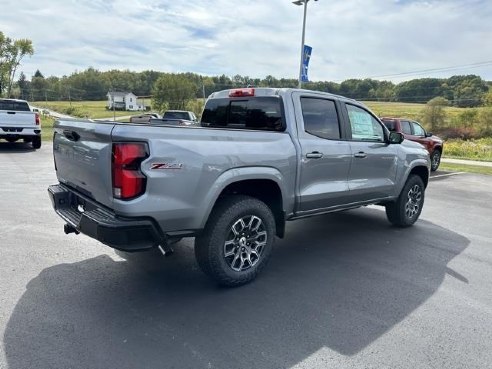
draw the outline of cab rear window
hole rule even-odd
[[[284,131],[285,129],[283,114],[282,100],[278,97],[255,97],[235,99],[225,98],[214,99],[208,100],[202,115],[201,122],[201,126],[206,127],[212,127],[234,129],[266,130],[271,131]]]
[[[0,100],[0,110],[15,111],[30,111],[29,105],[25,102],[21,101],[3,100]]]

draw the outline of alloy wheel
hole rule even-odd
[[[410,219],[414,217],[419,211],[421,205],[422,197],[422,190],[420,186],[416,184],[412,186],[408,192],[407,197],[407,201],[405,205],[405,213],[408,219]]]
[[[241,272],[255,266],[259,261],[268,238],[266,230],[262,220],[258,216],[252,215],[247,215],[234,222],[231,227],[224,245],[224,256],[229,267],[236,272]]]

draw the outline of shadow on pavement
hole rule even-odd
[[[286,239],[278,242],[271,262],[255,283],[236,289],[218,288],[199,271],[193,257],[193,250],[187,241],[181,242],[176,255],[166,259],[153,252],[131,256],[127,261],[116,261],[105,255],[70,264],[57,265],[44,270],[28,284],[9,321],[4,338],[5,351],[9,369],[40,368],[238,368],[280,368],[293,366],[324,346],[346,355],[354,355],[369,345],[405,318],[435,293],[447,273],[465,283],[467,279],[448,268],[447,264],[470,244],[467,239],[451,231],[422,220],[410,229],[397,229],[389,226],[382,211],[374,209],[360,209],[352,211],[289,223]]]
[[[31,143],[25,143],[21,140],[13,143],[6,142],[4,141],[0,141],[0,153],[6,152],[11,153],[15,153],[32,152],[36,150],[32,147]]]

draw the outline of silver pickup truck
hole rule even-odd
[[[25,100],[11,99],[0,99],[0,139],[4,139],[12,143],[21,139],[25,142],[30,142],[35,150],[41,148],[41,127],[39,113],[33,112],[30,106]]]
[[[109,122],[77,121],[58,121],[55,125],[53,148],[58,184],[50,186],[48,190],[55,210],[65,222],[65,233],[83,233],[113,248],[125,251],[144,250],[157,247],[165,254],[172,252],[172,243],[183,237],[195,237],[195,253],[197,261],[204,272],[223,285],[236,286],[253,280],[266,264],[276,237],[283,237],[286,221],[373,204],[384,206],[389,221],[396,226],[405,227],[413,225],[421,213],[429,177],[430,163],[428,152],[419,144],[404,140],[401,133],[389,132],[376,116],[361,103],[336,95],[299,89],[246,88],[215,92],[207,100],[199,126],[138,125]]]

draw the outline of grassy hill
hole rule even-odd
[[[364,104],[366,104],[374,113],[380,117],[384,116],[399,117],[403,117],[416,120],[420,120],[421,113],[425,106],[425,104],[413,103],[385,102],[365,101]],[[451,119],[467,109],[463,108],[451,107],[445,107],[444,109],[446,113],[448,119]]]

